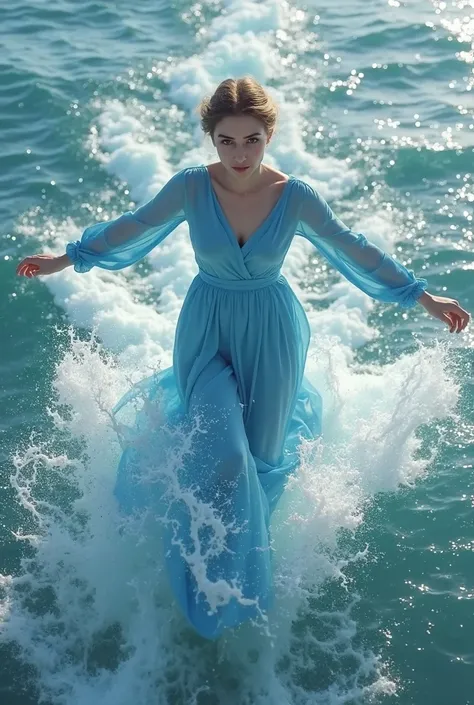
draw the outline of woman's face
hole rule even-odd
[[[213,142],[215,146],[220,160],[225,168],[234,175],[244,175],[248,176],[258,170],[264,155],[265,149],[270,139],[262,123],[252,116],[228,116],[219,121],[216,126],[213,137]],[[233,167],[249,167],[245,170],[237,171]]]

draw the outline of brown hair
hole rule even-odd
[[[250,76],[245,76],[238,79],[229,78],[221,82],[211,97],[205,97],[198,106],[198,112],[200,116],[202,131],[210,136],[212,140],[217,123],[226,116],[250,115],[260,120],[269,136],[274,132],[278,111],[276,104],[260,83]]]

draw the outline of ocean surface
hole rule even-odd
[[[120,449],[107,413],[131,383],[170,363],[176,321],[187,289],[197,269],[184,224],[138,266],[115,273],[95,270],[84,276],[68,271],[33,281],[14,276],[19,258],[38,252],[58,253],[90,223],[115,216],[152,196],[180,167],[217,161],[212,145],[201,133],[195,106],[225,78],[251,73],[270,90],[280,106],[280,124],[264,161],[319,188],[341,218],[430,282],[430,292],[458,299],[463,307],[474,312],[474,0],[339,0],[289,4],[275,0],[220,2],[17,0],[2,7],[0,75],[1,170],[0,229],[1,294],[0,695],[1,705],[178,705],[472,705],[474,701],[474,455],[473,324],[457,336],[418,306],[408,311],[374,302],[331,270],[302,238],[295,238],[283,270],[307,310],[313,335],[306,372],[322,392],[325,408],[323,440],[303,450],[301,467],[274,516],[277,604],[265,634],[247,625],[213,643],[191,633],[167,594],[155,546],[135,525],[120,525],[111,493]]]

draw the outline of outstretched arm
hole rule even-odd
[[[398,262],[369,240],[362,234],[354,232],[335,215],[323,197],[307,184],[303,183],[299,208],[299,221],[295,232],[310,241],[338,271],[356,286],[374,299],[387,302],[394,302],[407,309],[419,303],[432,315],[449,324],[451,332],[463,330],[468,323],[470,316],[455,300],[429,294],[426,290],[428,283],[426,279],[416,277],[414,273]]]
[[[59,271],[65,267],[73,265],[77,272],[87,272],[94,266],[111,270],[120,269],[131,265],[140,260],[167,237],[186,218],[185,209],[185,184],[186,168],[173,176],[151,200],[134,211],[129,211],[110,221],[99,222],[86,228],[80,240],[68,243],[65,254],[60,257],[54,257],[47,255],[37,255],[25,258],[17,267],[17,274],[29,277],[48,274]]]

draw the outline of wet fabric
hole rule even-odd
[[[124,514],[147,508],[162,518],[164,555],[171,588],[184,615],[199,634],[211,639],[249,619],[264,620],[273,598],[270,519],[290,475],[298,468],[298,448],[302,438],[314,439],[322,433],[322,397],[303,373],[311,333],[304,310],[280,270],[295,234],[304,237],[345,277],[373,299],[413,307],[428,284],[336,217],[325,200],[307,182],[290,175],[273,209],[241,248],[223,211],[206,165],[180,169],[148,203],[111,221],[97,223],[85,229],[80,241],[68,243],[66,251],[78,272],[85,273],[95,266],[114,271],[134,264],[162,242],[180,224],[186,220],[199,271],[189,287],[177,324],[172,366],[143,380],[117,403],[114,415],[142,400],[128,433],[118,470],[115,495]]]

